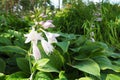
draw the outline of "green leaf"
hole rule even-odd
[[[105,56],[100,56],[93,58],[99,65],[102,70],[111,69],[112,64],[110,60]]]
[[[55,51],[51,54],[49,56],[50,61],[49,62],[50,65],[53,66],[58,69],[62,69],[60,68],[62,67],[64,63],[64,59],[60,52],[56,50],[53,50]]]
[[[89,77],[83,77],[78,80],[94,80]]]
[[[58,62],[62,60],[61,60],[59,55],[56,55],[57,53],[53,53],[49,56],[49,59],[46,58],[43,58],[44,59],[39,60],[35,63],[35,65],[34,65],[36,69],[40,70],[40,71],[43,71],[43,72],[59,72],[58,69],[56,68],[61,67],[61,64],[64,64],[62,62]],[[57,59],[57,60],[56,59]],[[56,62],[57,61],[57,62]]]
[[[41,67],[37,67],[38,70],[45,72],[58,72],[59,74],[59,72],[55,67],[48,64],[44,65],[46,66]]]
[[[112,62],[115,64],[119,66],[120,66],[120,59],[117,60]]]
[[[30,79],[26,77],[28,77],[28,75],[22,72],[17,72],[15,73],[14,73],[10,75],[7,76],[5,80],[28,80]]]
[[[8,39],[4,37],[0,37],[0,43],[7,45],[12,45],[11,41]]]
[[[23,71],[27,73],[30,73],[29,61],[27,59],[23,58],[17,58],[17,64],[19,68]]]
[[[110,55],[112,58],[119,59],[120,59],[120,54],[118,53],[113,53]]]
[[[65,77],[65,72],[63,71],[62,70],[59,74],[59,79],[62,80],[67,80],[66,75]]]
[[[77,56],[73,57],[75,58],[73,59],[80,60],[88,58],[91,58],[97,56],[104,55],[104,51],[106,47],[107,48],[105,45],[104,47],[102,43],[94,42],[95,43],[91,42],[91,43],[87,43],[87,44],[79,48],[77,49],[79,49],[79,53],[75,55]]]
[[[46,65],[49,61],[50,60],[46,58],[42,58],[44,59],[41,59],[35,62],[37,63],[33,64],[37,67],[42,67]]]
[[[6,64],[4,60],[0,58],[0,72],[4,72],[5,70]]]
[[[76,61],[76,62],[72,64],[68,64],[75,68],[79,70],[90,74],[95,76],[99,78],[100,76],[100,69],[98,65],[94,60],[90,59],[88,59],[84,60]]]
[[[120,76],[113,74],[108,74],[106,80],[120,80]]]
[[[76,39],[76,36],[73,34],[61,33],[59,33],[60,35],[64,37],[68,40]]]
[[[120,72],[120,67],[114,64],[114,66],[109,59],[105,56],[98,56],[100,57],[95,57],[94,59],[99,65],[102,70],[110,69],[116,72]]]
[[[61,66],[63,66],[64,60],[63,56],[60,54],[59,51],[55,50],[50,54],[49,55],[45,55],[45,57],[49,58],[49,60],[47,64],[46,64],[42,67],[38,66],[37,69],[44,72],[59,72],[59,70],[61,68]],[[39,46],[41,48],[41,46]],[[43,52],[44,53],[44,52]],[[43,55],[44,56],[44,55]],[[44,59],[44,58],[43,59]],[[45,59],[46,59],[46,58]]]
[[[68,52],[68,48],[70,44],[70,42],[69,41],[65,41],[63,42],[58,42],[57,45],[62,49],[64,53],[67,52]]]
[[[120,66],[113,64],[111,68],[112,70],[116,72],[120,72]]]
[[[47,73],[41,72],[37,72],[36,76],[35,74],[35,79],[33,80],[50,80],[52,79],[48,76],[51,76]]]
[[[17,46],[0,46],[0,52],[9,52],[22,54],[25,55],[23,54],[27,53],[27,51]]]
[[[86,38],[85,36],[81,36],[76,40],[73,42],[78,46],[83,45],[87,39]]]

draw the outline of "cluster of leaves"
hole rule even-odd
[[[120,17],[119,12],[120,8],[118,4],[111,4],[108,2],[104,3],[101,3],[101,13],[100,11],[102,20],[101,22],[97,22],[96,20],[96,22],[92,20],[91,21],[87,21],[83,24],[82,28],[83,26],[85,35],[89,36],[90,34],[90,32],[94,32],[94,37],[96,41],[100,41],[104,42],[113,47],[118,51],[119,51],[119,47],[120,43],[119,45],[120,41],[119,40],[120,28],[119,23],[120,25],[119,20],[119,15]],[[91,25],[94,25],[94,29],[91,29]],[[112,10],[114,9],[115,11]]]
[[[10,15],[1,15],[0,18],[1,26],[0,24],[1,29],[0,30],[2,34],[0,34],[0,65],[1,63],[0,70],[0,80],[29,80],[32,76],[34,80],[87,80],[119,80],[120,78],[120,55],[119,53],[115,53],[114,46],[112,47],[107,46],[104,42],[107,40],[102,38],[101,42],[97,42],[101,39],[101,36],[108,37],[108,35],[112,35],[112,40],[110,41],[114,41],[113,38],[118,39],[120,39],[115,37],[119,34],[118,28],[119,26],[119,17],[115,18],[114,17],[110,17],[109,19],[115,19],[115,23],[109,22],[109,26],[104,25],[106,27],[97,28],[95,28],[95,39],[99,40],[95,42],[93,42],[87,38],[83,35],[76,35],[78,34],[82,34],[86,32],[83,32],[88,30],[87,34],[89,34],[91,29],[89,29],[91,24],[94,22],[90,22],[92,15],[91,16],[92,11],[90,11],[90,7],[94,8],[94,6],[89,6],[89,7],[80,2],[80,3],[70,6],[71,4],[68,6],[70,7],[65,8],[63,12],[58,12],[58,13],[54,19],[54,24],[58,27],[57,31],[68,32],[66,33],[58,33],[61,35],[58,39],[59,43],[53,44],[55,48],[55,49],[51,54],[47,55],[45,53],[40,43],[38,43],[38,46],[41,52],[42,59],[38,60],[39,61],[34,61],[32,56],[30,55],[31,49],[27,49],[30,47],[30,44],[27,45],[23,43],[25,40],[23,34],[34,21],[33,21],[27,17],[25,18],[29,21],[27,23],[24,18],[20,18]],[[41,14],[40,13],[39,10],[34,16],[38,21],[43,19],[37,17]],[[105,20],[106,21],[110,21],[106,19],[108,19],[109,18],[103,18],[103,22],[99,23],[97,21],[95,25],[103,25]],[[83,23],[88,20],[88,22],[86,26],[90,26],[89,27],[84,29],[81,27]],[[105,8],[107,7],[103,7],[103,11],[104,13],[104,9],[107,16],[107,11],[110,12]],[[102,34],[105,33],[101,30],[105,30],[106,34]],[[77,33],[75,34],[66,34],[68,33]],[[117,28],[115,27],[113,28],[112,26],[116,26],[117,24]],[[107,33],[106,31],[111,31]],[[80,5],[81,7],[78,6]],[[117,14],[116,12],[115,15]],[[33,73],[31,72],[34,71]],[[105,17],[105,13],[104,16]]]
[[[4,13],[0,13],[1,14],[0,19],[0,24],[1,22],[0,27],[0,31],[1,33],[6,32],[8,32],[6,31],[10,29],[13,30],[22,31],[26,31],[29,27],[28,21],[24,19],[24,15],[23,18],[20,16],[15,15],[10,13],[8,14]]]
[[[80,0],[78,0],[77,2],[70,0],[73,2],[71,3],[67,3],[64,9],[58,12],[57,13],[54,18],[54,23],[58,28],[56,29],[62,32],[72,33],[79,34],[83,34],[89,37],[91,32],[94,32],[94,37],[96,41],[100,41],[104,42],[113,47],[119,51],[120,46],[119,48],[120,43],[119,38],[120,31],[119,20],[119,16],[120,8],[119,4],[111,4],[111,3],[107,1],[108,2],[103,1],[100,3],[96,3],[96,4],[91,2],[87,4],[84,3]],[[102,15],[98,16],[103,20],[99,22],[95,21],[96,15],[95,17],[95,13],[98,13]],[[91,29],[91,25],[93,25],[96,27],[93,29]]]
[[[0,79],[3,80],[4,80],[4,74],[8,75],[13,73],[17,71],[19,71],[19,69],[17,65],[16,59],[20,57],[24,57],[26,55],[27,51],[26,52],[27,48],[28,50],[27,45],[24,44],[24,39],[23,32],[29,28],[29,23],[28,25],[27,20],[24,19],[19,16],[17,16],[13,14],[0,13],[1,14],[0,19],[0,24],[1,22],[0,27],[0,64],[1,62],[0,71],[0,77],[1,75]],[[25,48],[26,50],[24,50]]]
[[[58,11],[53,20],[54,20],[54,23],[57,27],[58,25],[58,30],[61,30],[63,32],[72,33],[79,34],[83,34],[83,30],[82,26],[85,21],[87,20],[91,20],[91,19],[93,15],[92,16],[93,11],[92,10],[93,6],[92,5],[88,5],[88,6],[80,0],[81,1],[76,2],[78,3],[75,2],[66,4],[65,8],[61,11]]]
[[[70,44],[69,42],[63,43],[65,45],[60,46],[63,50],[65,62],[65,70],[67,78],[71,80],[76,80],[74,79],[80,78],[80,80],[82,80],[81,76],[82,77],[86,78],[84,79],[86,80],[88,77],[91,78],[87,80],[107,80],[112,79],[110,80],[115,80],[120,78],[119,75],[119,71],[120,73],[119,68],[120,70],[119,64],[119,60],[120,54],[118,53],[114,53],[112,49],[108,47],[105,43],[99,42],[93,42],[87,39],[83,36],[77,37],[73,36],[73,34],[69,35],[70,36],[66,35],[67,39],[73,38],[70,40]],[[65,46],[69,45],[69,47],[67,51],[65,53],[63,46],[67,45]],[[73,75],[75,76],[70,76]],[[64,35],[65,37],[65,34]],[[67,47],[66,48],[67,50]],[[65,56],[66,55],[68,56]]]
[[[34,76],[34,80],[42,79],[51,80],[76,80],[74,79],[84,80],[88,79],[89,80],[110,80],[108,79],[115,80],[119,80],[120,79],[119,75],[120,71],[120,66],[119,61],[120,56],[118,53],[114,53],[111,48],[108,47],[105,43],[99,42],[93,42],[90,40],[81,35],[68,34],[60,33],[61,35],[57,44],[53,44],[57,47],[56,48],[53,53],[52,52],[49,56],[45,55],[44,51],[43,51],[41,46],[39,44],[39,49],[40,47],[42,55],[42,59],[39,60],[32,65],[32,70],[36,70],[33,76]],[[21,80],[28,80],[30,76],[31,72],[30,62],[28,57],[31,57],[25,54],[27,54],[27,47],[26,49],[24,43],[17,42],[21,44],[19,45],[8,45],[10,44],[12,44],[9,40],[9,44],[8,43],[8,39],[2,38],[5,40],[1,43],[7,44],[7,46],[5,45],[1,46],[0,49],[1,54],[6,56],[7,54],[8,58],[0,58],[0,64],[1,62],[2,66],[0,66],[0,73],[1,71],[0,78],[3,80],[12,80],[20,78],[18,79]],[[20,45],[24,44],[24,47],[20,46]],[[19,38],[21,38],[20,36],[19,34]],[[5,75],[8,74],[10,75]],[[12,65],[12,69],[11,67]]]

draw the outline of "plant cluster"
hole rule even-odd
[[[93,4],[95,3],[84,4],[81,0],[76,3],[78,1],[71,0],[72,3],[67,4],[65,8],[59,11],[55,14],[49,14],[49,10],[47,7],[45,11],[38,7],[33,9],[35,10],[30,12],[30,13],[18,16],[10,14],[5,14],[1,13],[0,20],[0,76],[0,80],[120,80],[120,64],[119,41],[119,22],[120,24],[119,17],[119,6],[115,4],[115,6],[109,3]],[[111,12],[110,16],[107,14]],[[44,0],[40,0],[43,2],[44,4]],[[114,13],[113,8],[115,11]]]

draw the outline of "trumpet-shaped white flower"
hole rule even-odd
[[[50,26],[51,28],[56,26],[52,24],[52,20],[47,20],[46,22],[42,21],[38,23],[42,25],[44,29],[48,29]]]
[[[28,38],[26,39],[25,43],[29,43],[31,41],[35,43],[36,45],[38,40],[42,40],[43,38],[41,35],[41,33],[36,33],[38,32],[34,30],[36,29],[32,28],[31,32],[28,34],[23,35]]]
[[[40,52],[37,46],[37,42],[38,40],[42,40],[43,38],[41,35],[41,33],[37,33],[33,27],[30,33],[25,35],[26,38],[27,36],[27,38],[25,42],[25,43],[29,43],[31,40],[32,44],[32,50],[33,48],[32,52],[33,50],[33,55],[35,59],[36,60],[40,58],[41,58]]]
[[[56,37],[60,36],[60,34],[53,33],[47,32],[45,32],[45,34],[47,38],[49,43],[57,43],[57,41]]]
[[[53,52],[54,47],[48,42],[45,40],[41,40],[41,43],[44,50],[46,54],[48,54],[52,52]]]
[[[33,53],[33,55],[36,61],[37,60],[41,58],[41,56],[40,52],[36,44],[33,44],[32,47],[33,51],[32,49]]]

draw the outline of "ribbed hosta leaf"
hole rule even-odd
[[[76,61],[75,63],[71,64],[70,65],[75,68],[79,70],[90,74],[95,76],[99,78],[100,76],[100,69],[98,65],[94,60],[90,59],[88,59],[84,60]]]
[[[23,54],[27,53],[27,51],[17,46],[0,46],[0,52],[9,52],[16,53]]]

